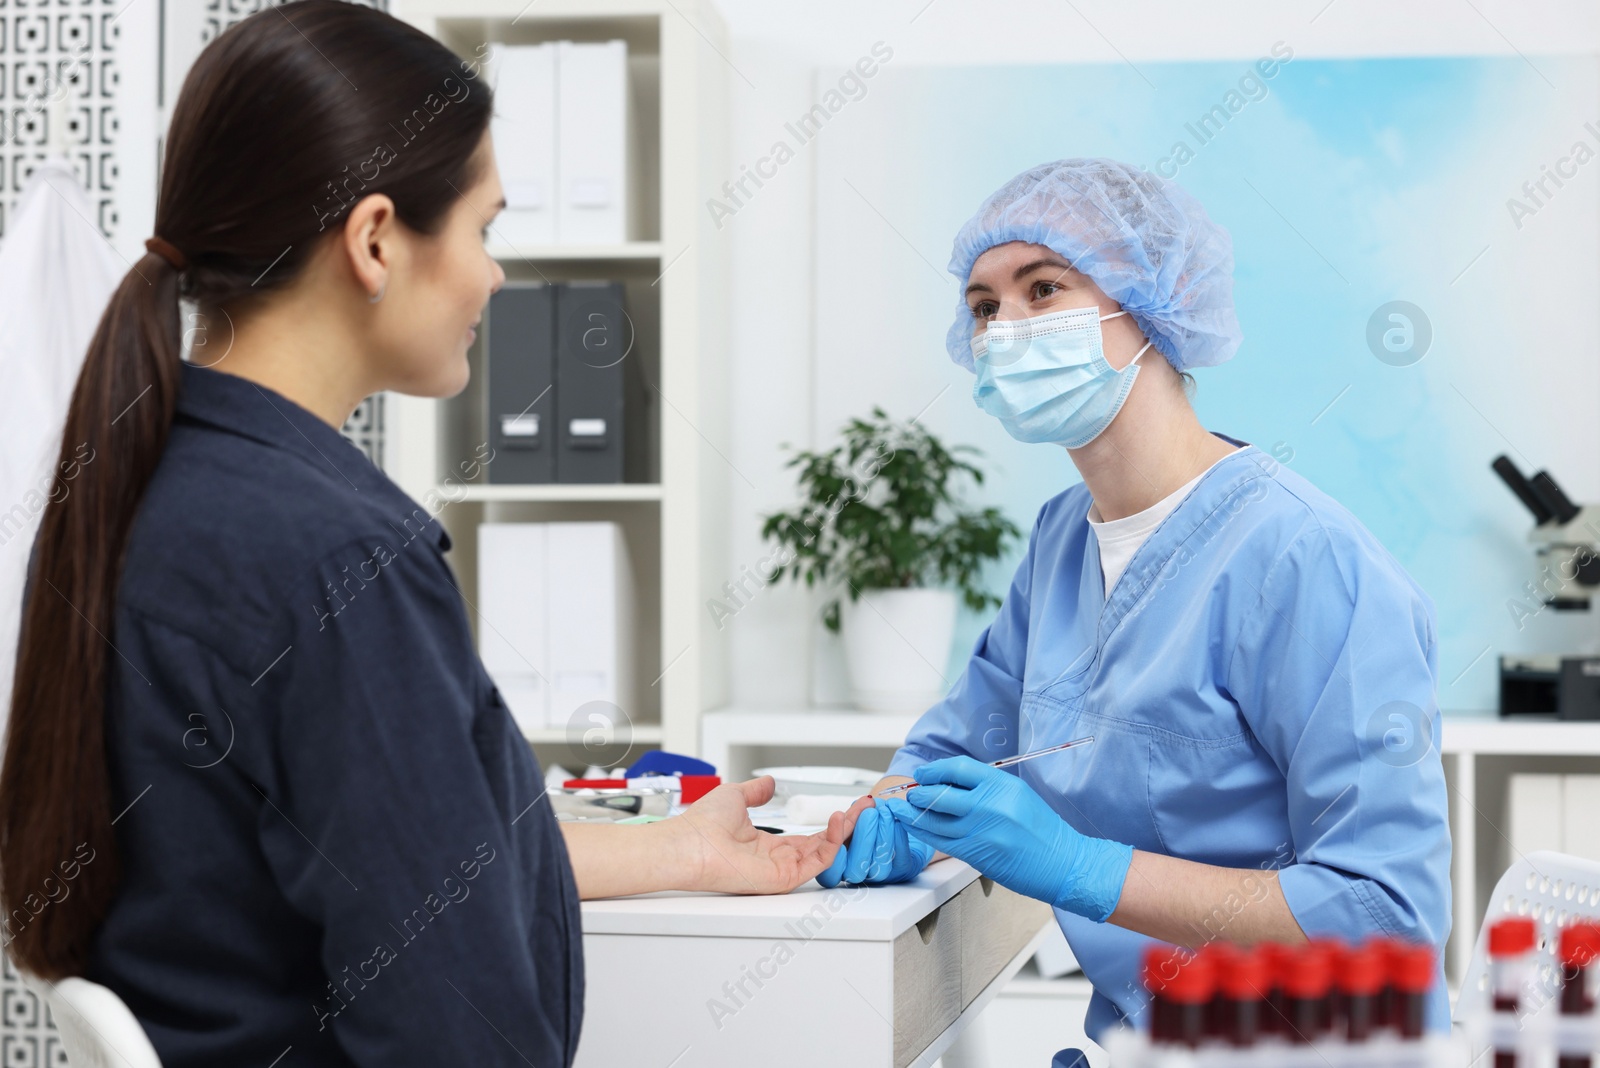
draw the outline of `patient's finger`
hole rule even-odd
[[[775,779],[769,775],[765,775],[758,778],[735,784],[743,793],[746,807],[756,807],[765,804],[771,800],[775,791]]]

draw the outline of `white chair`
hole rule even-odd
[[[1600,862],[1551,851],[1535,851],[1519,859],[1499,879],[1489,901],[1452,1016],[1460,1024],[1477,1011],[1488,989],[1487,933],[1490,926],[1507,916],[1526,916],[1534,919],[1537,929],[1538,978],[1543,985],[1552,986],[1559,968],[1557,957],[1561,929],[1579,920],[1600,921]]]
[[[73,977],[54,982],[24,974],[23,983],[48,1006],[62,1040],[71,1068],[161,1068],[159,1058],[133,1013],[117,995],[109,989],[84,979]]]

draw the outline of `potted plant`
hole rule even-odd
[[[978,584],[981,567],[1003,555],[1020,530],[995,508],[963,508],[955,489],[962,479],[981,486],[984,472],[971,461],[982,455],[974,446],[947,447],[915,420],[897,421],[875,406],[870,417],[850,420],[839,443],[826,452],[798,451],[786,465],[797,470],[801,502],[792,509],[764,517],[763,537],[780,545],[776,573],[833,592],[822,613],[825,626],[842,635],[853,698],[858,707],[873,711],[919,711],[940,698],[949,686],[944,674],[955,625],[957,597],[978,613],[998,606],[1001,601]]]

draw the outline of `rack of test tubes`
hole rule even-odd
[[[1460,1014],[1476,1063],[1491,1068],[1597,1068],[1600,1064],[1600,1017],[1596,1013],[1597,960],[1600,956],[1600,924],[1579,920],[1542,936],[1532,917],[1512,915],[1493,923],[1488,930],[1489,981],[1486,989],[1462,994],[1477,999],[1471,1011]],[[1553,938],[1556,945],[1546,945],[1541,939]],[[1556,950],[1553,961],[1546,951]]]
[[[1115,1068],[1246,1068],[1250,1066],[1281,1068],[1456,1068],[1468,1064],[1464,1039],[1424,1030],[1424,1005],[1437,979],[1436,956],[1430,947],[1381,938],[1354,945],[1320,938],[1294,947],[1267,942],[1246,948],[1215,941],[1198,950],[1157,945],[1146,952],[1142,978],[1149,998],[1148,1027],[1119,1029],[1106,1037],[1105,1045]]]

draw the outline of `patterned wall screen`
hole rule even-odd
[[[26,180],[57,134],[96,209],[95,223],[109,240],[117,229],[116,197],[118,186],[117,43],[121,35],[115,0],[0,0],[0,180],[0,239]],[[53,132],[56,121],[63,127]]]
[[[96,210],[92,221],[109,240],[118,237],[119,153],[119,63],[120,19],[130,3],[159,4],[165,20],[181,7],[202,18],[181,21],[202,26],[194,52],[237,21],[277,2],[273,0],[0,0],[0,241],[28,176],[54,143],[65,149]],[[22,983],[8,959],[0,969],[0,1068],[65,1068],[67,1060],[49,1012]],[[343,431],[381,467],[383,443],[382,394],[364,400]],[[165,85],[180,85],[184,70],[160,72]],[[372,5],[387,9],[387,0],[371,0]]]

